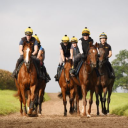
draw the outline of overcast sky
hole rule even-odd
[[[59,46],[62,38],[66,33],[70,38],[75,35],[78,39],[81,37],[81,33],[85,26],[90,29],[91,35],[95,42],[99,42],[99,38],[100,33],[105,32],[108,36],[108,42],[112,47],[113,55],[110,60],[111,62],[115,57],[115,56],[120,50],[127,49],[128,45],[127,36],[128,38],[128,0],[0,0],[0,69],[8,70],[12,72],[14,70],[16,62],[20,55],[19,52],[19,43],[20,39],[24,36],[24,31],[29,25],[33,29],[34,33],[38,35],[42,45],[45,49],[46,53],[45,65],[52,79],[52,81],[48,83],[46,88],[46,92],[59,92],[60,88],[57,82],[53,78],[56,73],[58,62],[59,64]]]

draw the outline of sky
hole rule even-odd
[[[45,48],[46,55],[45,60],[45,64],[46,68],[52,79],[46,86],[46,92],[59,92],[61,91],[58,83],[54,81],[54,75],[56,74],[59,61],[59,46],[61,42],[62,37],[66,34],[70,37],[75,36],[79,39],[81,36],[82,30],[87,26],[91,33],[90,37],[91,36],[94,40],[94,42],[99,42],[99,35],[103,32],[107,33],[108,39],[108,44],[110,44],[112,48],[113,55],[110,59],[111,62],[119,52],[121,50],[127,49],[128,45],[127,39],[128,35],[128,0],[46,0],[21,0],[0,0],[0,69],[7,70],[11,72],[14,70],[16,62],[20,55],[19,52],[19,43],[22,37],[24,37],[24,30],[30,26],[33,30],[35,35],[37,34],[41,42],[42,47]]]

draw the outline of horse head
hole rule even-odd
[[[23,54],[25,66],[27,67],[27,70],[29,70],[31,57],[32,53],[32,45],[34,44],[30,43],[24,42],[23,47]]]
[[[70,82],[70,73],[69,72],[72,67],[73,61],[72,63],[72,59],[67,59],[69,60],[65,60],[64,71],[65,78],[67,83],[69,84]]]
[[[106,61],[105,54],[105,47],[104,46],[101,48],[99,48],[99,55],[100,53],[99,62],[99,67],[101,68],[105,62]]]
[[[89,45],[89,48],[87,56],[87,63],[91,65],[92,68],[95,68],[97,64],[98,55],[98,51],[97,50],[98,44],[97,43],[94,45],[93,46],[91,42]]]

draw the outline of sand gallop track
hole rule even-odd
[[[67,117],[64,117],[63,114],[63,104],[62,100],[58,98],[56,93],[49,93],[48,95],[50,96],[51,100],[43,103],[42,110],[42,116],[38,117],[22,117],[19,112],[17,113],[6,116],[0,116],[0,128],[76,128],[74,127],[79,128],[128,128],[128,118],[123,116],[109,115],[105,116],[101,114],[100,116],[96,116],[96,108],[95,103],[93,103],[92,110],[92,117],[90,118],[88,118],[80,116],[67,114]],[[69,110],[69,104],[68,102],[67,106],[68,112]],[[80,104],[80,108],[81,110],[82,103],[81,101]],[[68,98],[67,99],[68,101]]]

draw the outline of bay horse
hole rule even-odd
[[[95,69],[97,65],[98,53],[97,49],[98,45],[97,43],[94,45],[93,46],[91,42],[89,45],[88,53],[87,54],[87,58],[82,65],[80,70],[78,74],[78,78],[72,76],[74,82],[79,86],[81,86],[83,98],[83,107],[82,112],[84,117],[85,116],[90,117],[91,110],[91,106],[93,102],[93,94],[98,86],[98,81],[97,81],[98,79]],[[90,89],[90,96],[89,103],[88,116],[86,113],[86,109],[87,101],[86,99],[87,93]],[[79,103],[77,103],[77,106],[79,106]]]
[[[35,89],[36,91],[37,81],[38,81],[37,78],[37,72],[35,66],[31,57],[32,53],[33,43],[29,42],[31,43],[24,42],[23,47],[23,54],[24,62],[19,71],[17,79],[15,79],[15,83],[18,90],[18,94],[20,102],[20,111],[21,115],[25,115],[24,116],[27,114],[26,105],[26,100],[25,95],[27,90],[30,90],[30,99],[31,99],[29,112],[28,113],[30,116],[32,113],[32,111],[34,107]],[[22,109],[22,102],[24,106],[24,109]]]
[[[104,48],[99,48],[100,57],[99,58],[99,71],[101,75],[100,79],[99,80],[99,86],[100,84],[99,88],[99,92],[98,90],[100,97],[102,109],[102,113],[105,114],[109,113],[109,109],[110,99],[112,91],[112,89],[115,79],[113,78],[109,78],[108,71],[106,63],[107,59],[106,61],[105,50],[105,48],[103,47]],[[106,104],[105,106],[106,101],[106,97],[108,91],[107,106],[107,111],[106,108]],[[96,95],[97,103],[99,102],[98,95],[97,93]],[[97,111],[99,114],[99,104],[97,104]],[[102,91],[104,95],[102,99]]]
[[[68,115],[67,114],[67,110],[66,105],[67,103],[66,98],[67,92],[69,92],[70,104],[70,109],[69,113],[72,114],[74,111],[74,103],[75,93],[77,98],[78,98],[77,91],[76,87],[77,87],[74,83],[74,82],[71,77],[69,72],[72,67],[72,60],[70,59],[66,60],[65,59],[65,64],[63,69],[59,80],[59,84],[61,89],[63,99],[64,111],[64,116]]]

